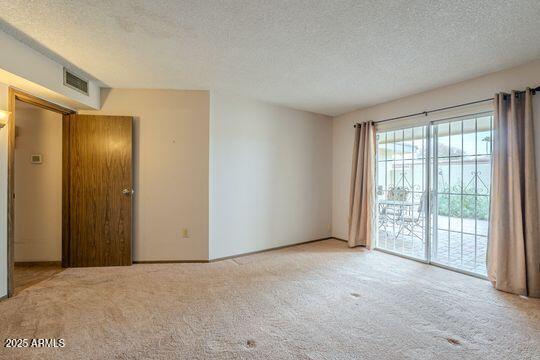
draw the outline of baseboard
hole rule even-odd
[[[0,297],[0,301],[2,301],[8,299],[8,295],[3,295],[5,296]]]
[[[177,263],[208,263],[211,261],[207,260],[154,260],[150,261],[133,261],[133,264],[158,264]]]
[[[313,240],[310,240],[297,243],[280,246],[256,251],[237,254],[225,257],[211,259],[209,260],[163,260],[141,261],[133,261],[133,264],[157,264],[180,263],[210,263],[227,260],[250,255],[291,247],[315,242],[333,239],[344,241],[347,241],[345,240],[333,237],[326,237]]]
[[[318,239],[305,241],[297,243],[280,246],[256,251],[237,254],[225,257],[218,258],[207,260],[161,260],[139,261],[133,261],[133,264],[157,264],[180,263],[210,263],[251,255],[295,246],[321,241],[332,239],[338,240],[342,241],[347,242],[347,240],[335,237],[326,237]],[[15,266],[61,266],[61,261],[41,261],[39,262],[15,262]]]
[[[312,240],[305,241],[293,244],[291,244],[270,248],[256,251],[237,254],[225,257],[217,258],[209,260],[209,262],[216,262],[245,256],[250,255],[261,253],[269,251],[277,250],[281,249],[300,245],[305,244],[321,241],[332,239],[332,237],[326,237],[324,238],[323,238]]]
[[[29,262],[15,262],[14,265],[17,266],[61,266],[63,262],[59,261],[31,261]]]

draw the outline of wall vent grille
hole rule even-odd
[[[64,85],[70,88],[80,92],[86,95],[89,95],[88,90],[88,81],[83,79],[67,70],[68,69],[64,68]]]

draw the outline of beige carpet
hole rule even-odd
[[[120,268],[68,269],[22,291],[16,297],[0,303],[0,334],[2,338],[64,338],[67,346],[62,349],[1,349],[0,356],[9,359],[344,359],[540,359],[540,301],[497,292],[485,281],[374,251],[351,250],[341,241],[329,240],[210,264],[151,264]]]

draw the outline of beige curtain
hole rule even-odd
[[[491,208],[487,260],[488,276],[498,290],[534,297],[540,297],[540,254],[539,219],[536,178],[534,139],[531,89],[524,92],[512,92],[512,94],[496,94],[495,99],[493,158],[491,199]]]
[[[349,226],[348,241],[350,247],[361,246],[365,246],[371,248],[373,225],[372,223],[373,219],[374,193],[373,189],[374,185],[375,139],[375,127],[373,122],[365,122],[355,126],[355,138],[353,152],[350,192]]]

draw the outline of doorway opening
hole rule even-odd
[[[134,193],[132,186],[133,167],[132,158],[133,117],[126,116],[83,115],[12,88],[10,88],[8,108],[10,116],[7,126],[8,158],[7,194],[8,198],[8,298],[14,294],[14,278],[16,254],[17,223],[24,220],[25,214],[16,215],[16,203],[21,194],[17,186],[16,151],[18,106],[21,102],[60,114],[62,119],[61,130],[61,267],[118,266],[132,265],[132,197]],[[48,221],[53,210],[59,208],[55,202],[56,206],[44,207],[41,212],[45,219],[44,224],[51,227],[51,237],[58,239],[57,221]],[[42,151],[33,149],[30,154],[30,162],[36,166],[45,162]],[[43,192],[29,196],[29,202],[35,204],[34,196],[45,197]],[[34,280],[36,267],[28,270],[27,276]],[[58,256],[58,250],[56,246],[51,256]],[[28,161],[28,154],[21,156],[22,161]],[[58,151],[50,157],[58,159]],[[57,201],[58,197],[47,193]],[[17,246],[24,242],[24,233],[22,239]],[[58,168],[54,177],[58,178]],[[22,178],[23,182],[32,180]],[[53,265],[57,266],[57,261],[53,261]],[[57,270],[48,268],[48,272]]]
[[[376,216],[377,220],[376,247],[381,250],[479,277],[486,278],[486,257],[488,238],[488,226],[490,202],[492,132],[493,117],[491,111],[462,117],[437,121],[423,126],[399,129],[377,133],[376,188]]]
[[[62,270],[63,252],[63,215],[62,211],[63,153],[63,116],[74,113],[70,110],[10,87],[8,108],[11,115],[7,125],[8,131],[8,296],[12,296],[25,288],[48,278]]]
[[[14,290],[15,294],[27,287],[48,278],[61,270],[62,250],[62,114],[18,100],[16,100],[15,115],[17,122],[15,130],[14,173],[14,188],[17,195],[14,200],[15,219],[14,226]]]

